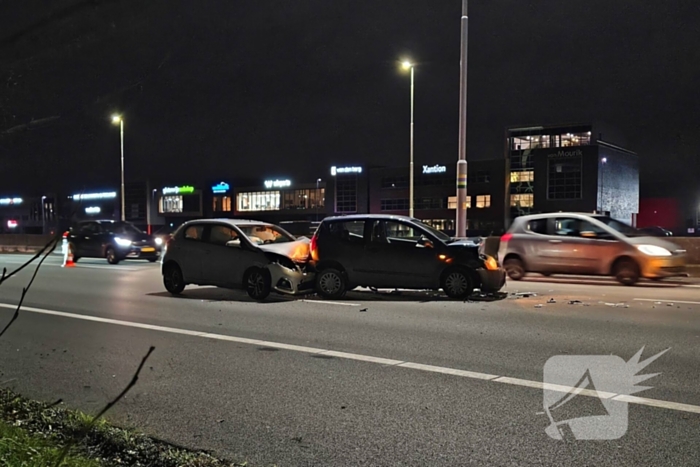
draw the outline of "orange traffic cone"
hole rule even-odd
[[[71,244],[68,244],[66,248],[66,253],[64,257],[64,262],[62,266],[63,267],[75,267],[76,265],[74,261],[74,257]]]

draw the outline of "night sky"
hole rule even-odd
[[[160,0],[25,0],[0,2],[0,195],[81,187],[119,187],[119,134],[108,118],[114,111],[123,113],[126,122],[126,179],[188,184],[205,178],[280,177],[310,181],[327,176],[330,164],[366,164],[407,165],[409,152],[409,76],[398,67],[401,57],[416,60],[415,157],[418,164],[456,161],[458,153],[458,109],[461,0],[298,0],[294,1]],[[509,125],[604,121],[626,136],[610,140],[640,153],[643,182],[677,180],[696,184],[700,173],[697,148],[700,137],[700,1],[644,2],[637,0],[471,0],[470,9],[468,160],[503,157],[503,131]]]

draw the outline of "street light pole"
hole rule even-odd
[[[316,182],[315,209],[316,213],[315,214],[316,221],[318,222],[318,211],[320,198],[319,195],[319,183],[322,181],[319,177]]]
[[[410,69],[410,77],[411,81],[410,88],[410,162],[409,185],[409,216],[414,218],[414,68],[415,68],[414,64],[409,61],[404,61],[401,66],[405,69]]]
[[[467,228],[467,208],[466,204],[467,188],[467,162],[466,158],[467,130],[467,78],[468,38],[468,0],[463,0],[462,5],[461,30],[461,54],[460,67],[459,138],[459,159],[457,165],[457,200],[455,237],[465,237]]]
[[[46,196],[42,196],[41,198],[41,202],[42,224],[42,234],[45,235],[46,233],[46,223],[45,208],[45,204]]]
[[[120,125],[120,132],[121,154],[121,221],[124,222],[125,220],[125,194],[124,171],[124,118],[120,115],[112,115],[112,123]]]

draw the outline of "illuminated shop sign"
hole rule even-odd
[[[112,199],[117,197],[117,192],[104,192],[100,193],[88,193],[74,194],[71,199],[78,200],[85,200],[108,199]]]
[[[189,194],[194,193],[195,190],[193,186],[184,185],[186,186],[163,187],[162,191],[163,195],[182,194]]]
[[[20,204],[24,201],[23,200],[22,198],[0,198],[0,205],[11,205]]]
[[[423,174],[427,174],[444,173],[447,171],[446,166],[438,165],[431,166],[425,165],[423,165]]]
[[[101,208],[98,206],[91,206],[85,208],[85,213],[88,214],[98,214],[101,212]]]
[[[229,184],[222,181],[216,185],[212,185],[212,192],[216,194],[226,193],[230,190],[230,186]]]
[[[288,180],[265,180],[264,183],[265,188],[281,188],[290,187],[291,185],[291,181],[287,179]]]
[[[341,167],[332,166],[331,169],[331,176],[335,176],[339,174],[358,174],[362,173],[362,167],[357,166]]]
[[[7,227],[11,229],[17,228],[18,224],[17,220],[8,220],[7,223]]]

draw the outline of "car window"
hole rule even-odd
[[[526,226],[526,230],[534,233],[546,235],[547,231],[548,218],[543,218],[541,219],[534,219],[529,221]]]
[[[554,235],[576,237],[583,237],[582,233],[591,232],[599,236],[609,236],[609,234],[602,228],[588,221],[574,218],[556,218],[554,224]]]
[[[353,221],[339,221],[330,223],[328,227],[328,231],[331,236],[343,242],[347,243],[364,244],[364,229],[365,221],[361,220],[355,220]]]
[[[80,228],[80,233],[86,235],[94,234],[99,233],[100,229],[99,230],[99,226],[97,223],[91,222],[92,223],[87,223],[82,225]]]
[[[622,234],[626,236],[636,236],[640,235],[638,230],[624,223],[611,218],[607,216],[596,216],[595,219],[605,224],[611,228]]]
[[[185,239],[190,240],[201,241],[203,236],[204,226],[202,225],[193,225],[189,226],[185,229],[184,236]]]
[[[249,240],[254,244],[286,243],[295,241],[297,239],[281,228],[273,225],[238,225],[238,227]]]
[[[411,247],[415,247],[419,239],[424,236],[424,232],[410,225],[395,221],[375,221],[372,227],[372,242],[379,243],[386,243]]]
[[[229,241],[240,240],[237,232],[232,228],[228,226],[220,225],[215,225],[211,227],[208,242],[217,245],[225,246]]]

